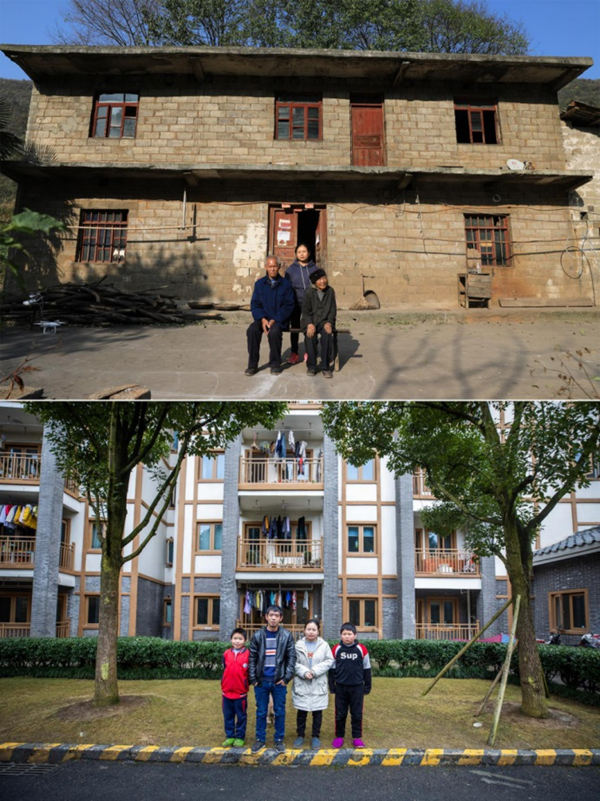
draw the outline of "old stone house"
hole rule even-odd
[[[375,292],[384,307],[455,308],[474,292],[458,277],[480,268],[486,287],[479,295],[491,305],[516,303],[539,305],[592,304],[592,276],[581,268],[568,196],[592,176],[585,166],[567,170],[556,91],[591,65],[591,59],[232,48],[132,48],[4,45],[3,49],[34,81],[27,136],[30,157],[2,165],[5,173],[19,182],[18,204],[68,219],[70,227],[52,256],[41,259],[27,271],[30,284],[93,279],[106,275],[126,289],[165,286],[181,297],[247,302],[267,252],[290,264],[296,242],[306,242],[329,273],[341,306],[352,306],[366,291]]]

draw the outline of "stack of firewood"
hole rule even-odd
[[[13,303],[0,304],[0,315],[6,319],[36,322],[40,320],[57,321],[73,325],[99,326],[153,324],[181,324],[195,316],[187,310],[180,308],[172,297],[148,292],[130,292],[119,289],[102,280],[88,284],[67,283],[55,285]]]

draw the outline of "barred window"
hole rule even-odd
[[[280,96],[276,100],[275,139],[308,140],[320,140],[322,136],[322,116],[321,112],[322,102],[320,98],[312,97],[289,97]]]
[[[467,214],[465,218],[465,226],[467,247],[479,251],[481,266],[502,265],[507,265],[511,256],[508,229],[508,215],[473,215]]]
[[[94,138],[135,138],[139,103],[139,95],[131,93],[104,93],[99,95],[95,102],[90,135]]]
[[[121,262],[125,256],[128,211],[91,210],[82,210],[81,215],[76,257],[77,262]]]

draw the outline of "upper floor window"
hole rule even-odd
[[[508,215],[502,215],[466,214],[465,219],[465,227],[467,247],[478,251],[480,255],[481,266],[507,265],[510,258],[510,248],[508,226]]]
[[[118,262],[124,260],[125,253],[128,211],[92,210],[82,210],[81,214],[76,256],[76,262]]]
[[[198,480],[203,481],[222,481],[224,478],[224,452],[216,452],[212,454],[204,454],[199,460],[199,473]]]
[[[348,553],[374,554],[376,550],[376,545],[375,526],[371,525],[361,525],[350,525],[347,527],[348,539]]]
[[[199,522],[197,525],[197,551],[220,551],[222,547],[222,522]]]
[[[376,481],[376,464],[374,459],[371,459],[363,465],[357,467],[347,462],[346,465],[346,481],[365,482],[371,482]]]
[[[457,143],[486,144],[496,144],[500,142],[497,108],[496,104],[490,103],[475,103],[456,100],[454,104]]]
[[[106,521],[91,521],[91,531],[90,548],[93,550],[100,550],[102,547],[102,543],[106,535]]]
[[[139,101],[139,95],[131,93],[104,93],[99,95],[95,102],[91,132],[91,136],[95,138],[134,138],[136,134],[136,129]]]
[[[275,139],[310,140],[320,140],[322,136],[322,101],[319,97],[281,96],[276,99],[275,114]]]

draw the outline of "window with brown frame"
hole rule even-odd
[[[103,93],[98,96],[95,101],[90,134],[91,138],[135,138],[136,132],[139,103],[139,95],[135,93],[120,93]]]
[[[90,530],[91,534],[90,539],[90,549],[95,550],[101,550],[102,546],[102,542],[106,534],[106,521],[98,521],[92,520],[90,523]]]
[[[464,214],[467,249],[476,249],[480,254],[481,266],[498,266],[507,265],[511,257],[508,225],[509,219],[507,215]]]
[[[455,100],[454,105],[456,133],[458,143],[482,144],[498,144],[500,140],[497,107],[496,103],[475,103],[467,101]]]
[[[90,594],[85,596],[86,610],[86,625],[98,625],[99,619],[100,598],[99,594]]]
[[[174,557],[174,541],[173,537],[169,537],[166,541],[166,547],[165,560],[166,566],[172,566]]]
[[[119,262],[124,261],[127,235],[127,224],[128,212],[124,210],[115,211],[107,210],[81,210],[76,256],[76,262]]]
[[[369,554],[371,555],[376,553],[376,526],[372,524],[349,524],[347,527],[347,548],[349,554]]]
[[[0,595],[0,623],[16,624],[19,623],[29,623],[30,619],[30,605],[31,597],[27,595]]]
[[[375,628],[377,624],[378,601],[374,598],[350,598],[348,601],[348,621],[360,629]]]
[[[197,522],[197,551],[221,551],[222,545],[222,522]]]
[[[575,590],[562,591],[549,593],[549,617],[551,629],[567,633],[579,634],[589,628],[588,597],[588,589],[573,589]]]
[[[198,460],[198,481],[223,481],[224,477],[224,452],[215,452],[210,454],[203,454]]]
[[[592,479],[600,479],[600,454],[593,454],[590,458],[590,470],[586,473],[586,477]]]
[[[320,97],[312,96],[278,96],[275,103],[275,131],[274,138],[278,140],[322,140],[322,101]]]
[[[220,621],[220,596],[195,596],[195,625],[214,628],[219,627]]]
[[[351,482],[373,482],[377,480],[376,459],[371,459],[363,465],[357,467],[346,461],[346,481]]]

